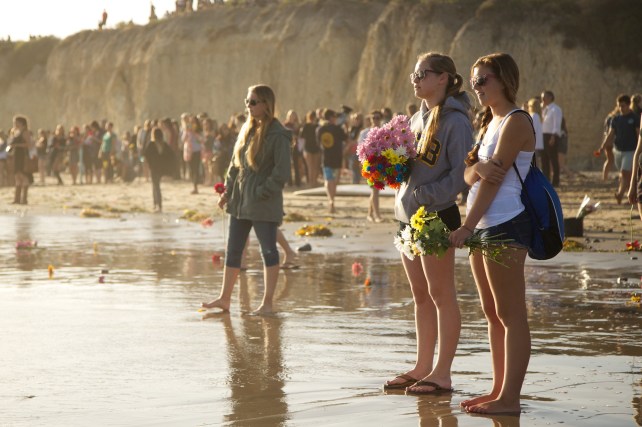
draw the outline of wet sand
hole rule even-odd
[[[629,209],[613,205],[586,218],[585,227],[592,251],[562,254],[552,261],[527,263],[527,296],[534,348],[523,392],[521,417],[476,417],[459,411],[458,402],[489,390],[491,375],[485,325],[464,251],[457,251],[457,284],[463,319],[462,336],[453,367],[453,395],[414,397],[381,391],[382,382],[411,367],[415,350],[412,297],[391,241],[396,223],[371,224],[364,222],[366,198],[339,199],[339,215],[328,217],[322,198],[286,198],[286,211],[309,216],[307,223],[325,223],[335,234],[328,238],[298,238],[293,233],[306,222],[284,223],[284,231],[294,248],[309,242],[313,251],[298,254],[299,269],[281,272],[274,316],[264,317],[242,315],[258,306],[262,293],[261,263],[255,240],[251,243],[249,270],[240,276],[229,315],[198,311],[199,303],[218,294],[223,268],[211,258],[223,248],[222,217],[217,212],[211,229],[179,218],[184,208],[213,212],[212,192],[190,197],[188,183],[164,183],[165,214],[135,213],[151,203],[151,190],[145,183],[129,185],[32,188],[28,208],[2,205],[0,216],[0,255],[5,262],[0,273],[0,340],[4,343],[0,359],[0,425],[313,425],[544,426],[557,424],[591,426],[641,426],[642,359],[639,305],[629,303],[631,292],[639,291],[642,261],[621,250]],[[86,204],[113,218],[80,218],[79,211]],[[15,250],[16,241],[38,240],[38,250]],[[362,263],[365,272],[355,278],[350,268],[354,261]],[[382,200],[384,214],[390,219],[391,200]],[[9,189],[0,189],[0,199],[8,200]],[[107,205],[126,211],[107,213]],[[372,286],[364,286],[365,277],[371,277]],[[581,191],[561,198],[574,199]],[[47,266],[55,267],[50,279]]]

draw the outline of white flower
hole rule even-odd
[[[414,258],[414,254],[412,248],[412,243],[410,239],[404,239],[403,233],[407,230],[403,230],[400,236],[399,234],[395,236],[393,241],[396,248],[399,252],[404,254],[408,259],[413,260]],[[404,233],[411,236],[410,230],[408,233]]]
[[[410,225],[406,225],[406,226],[401,232],[401,237],[404,241],[408,242],[412,241],[412,228]]]
[[[415,246],[422,256],[425,256],[427,252],[426,253],[426,248],[424,242],[421,240],[417,240],[419,241],[415,242]]]

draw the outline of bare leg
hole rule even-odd
[[[415,366],[410,371],[406,372],[407,375],[418,380],[422,379],[432,371],[436,343],[438,330],[437,325],[437,310],[433,301],[430,296],[426,279],[420,258],[410,260],[402,254],[401,257],[404,268],[410,284],[415,306],[415,320],[417,343],[417,356]],[[405,381],[399,377],[387,382],[387,385],[392,385],[399,384]]]
[[[331,213],[335,213],[335,205],[334,203],[336,194],[337,182],[336,180],[325,180],[325,187],[328,200],[329,204],[329,212]]]
[[[605,148],[605,151],[604,149],[606,159],[603,165],[602,172],[602,177],[604,181],[608,180],[608,176],[614,164],[614,157],[613,153],[612,148]]]
[[[433,302],[437,312],[438,346],[438,354],[436,363],[432,371],[422,380],[434,382],[443,388],[451,388],[451,368],[459,340],[461,325],[461,317],[456,295],[454,272],[454,258],[455,252],[454,248],[450,248],[442,258],[431,256],[421,257],[422,265],[428,288],[430,298]],[[436,388],[430,386],[424,386],[416,387],[412,386],[412,391],[429,392]]]
[[[265,287],[263,299],[260,307],[253,312],[255,314],[267,314],[272,313],[273,309],[273,300],[274,294],[276,287],[280,268],[278,264],[268,267],[264,267],[264,281]]]
[[[500,392],[503,381],[504,369],[504,357],[505,353],[504,344],[505,333],[503,326],[497,317],[494,299],[491,290],[482,255],[475,253],[470,258],[472,272],[476,283],[482,306],[484,312],[487,320],[491,354],[493,377],[493,381],[491,391],[487,394],[463,401],[459,404],[464,408],[496,399]]]
[[[620,174],[619,184],[617,192],[615,195],[618,204],[621,204],[622,199],[624,195],[628,193],[631,177],[632,171],[622,170]]]
[[[218,298],[207,303],[202,303],[202,308],[219,308],[225,311],[229,311],[231,302],[231,298],[235,283],[240,271],[239,268],[225,266],[224,269],[223,286]]]
[[[297,255],[291,247],[285,237],[283,233],[280,229],[277,229],[277,244],[283,248],[285,254],[283,264],[291,264],[296,256]]]
[[[509,268],[502,266],[491,261],[484,260],[485,269],[488,274],[490,286],[494,297],[497,315],[505,331],[504,347],[505,351],[505,360],[503,381],[499,395],[493,400],[468,406],[466,410],[470,412],[489,414],[509,413],[516,414],[520,413],[520,396],[521,390],[530,359],[531,341],[526,309],[525,294],[524,263],[526,255],[526,250],[511,250],[509,255],[502,260]]]

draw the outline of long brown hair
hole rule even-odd
[[[455,97],[461,94],[461,89],[463,82],[462,76],[456,72],[456,68],[453,60],[448,56],[439,53],[429,52],[418,56],[417,60],[421,63],[426,63],[432,70],[442,73],[447,73],[448,77],[448,82],[445,95],[438,105],[432,108],[430,111],[427,123],[427,128],[421,141],[426,141],[418,149],[419,155],[424,154],[429,142],[435,137],[439,128],[439,123],[443,105],[448,97]]]
[[[268,85],[256,85],[248,88],[248,93],[254,93],[260,102],[263,102],[266,108],[266,117],[260,121],[254,118],[249,113],[235,144],[233,160],[236,167],[241,167],[241,152],[243,147],[248,143],[248,147],[245,153],[246,160],[251,169],[258,170],[257,157],[264,143],[267,132],[274,119],[275,105],[275,96],[273,91]]]
[[[490,68],[495,76],[504,86],[504,95],[509,102],[516,103],[516,97],[519,86],[519,70],[517,65],[513,58],[507,53],[494,53],[479,58],[471,67],[471,75],[473,75],[474,69],[482,66],[486,66]],[[487,106],[484,110],[481,119],[479,138],[479,142],[483,139],[489,124],[493,117],[491,109]],[[478,155],[479,143],[477,143],[469,153],[465,161],[467,166],[471,166],[479,161]]]

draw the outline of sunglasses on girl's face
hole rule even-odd
[[[262,101],[254,99],[245,99],[244,101],[246,106],[255,106]]]
[[[489,73],[484,75],[479,76],[475,76],[470,79],[470,83],[471,87],[477,86],[481,87],[485,85],[490,77],[497,77],[493,74]]]
[[[441,74],[443,73],[434,70],[428,69],[424,69],[426,70],[421,70],[414,72],[409,75],[411,83],[412,83],[416,80],[420,81],[424,79],[428,73]]]

